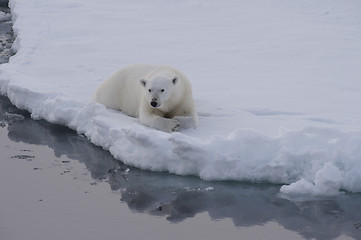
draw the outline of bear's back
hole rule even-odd
[[[110,77],[104,81],[102,85],[98,88],[93,99],[97,102],[102,104],[108,108],[119,110],[128,115],[134,117],[138,117],[139,113],[139,108],[140,100],[142,92],[140,81],[140,79],[144,78],[152,71],[157,67],[153,65],[143,64],[138,64],[126,67],[118,71]]]

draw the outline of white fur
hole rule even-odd
[[[105,81],[97,90],[93,99],[109,108],[119,110],[128,115],[134,117],[139,117],[141,123],[148,126],[167,132],[177,131],[180,128],[196,127],[198,124],[198,118],[194,106],[191,84],[185,76],[179,71],[173,68],[166,66],[158,66],[141,64],[126,67],[117,72]]]

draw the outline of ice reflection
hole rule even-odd
[[[329,199],[321,199],[310,201],[289,201],[278,196],[279,186],[267,184],[257,184],[233,182],[206,182],[194,177],[183,177],[170,174],[145,171],[129,167],[116,160],[106,151],[93,145],[85,138],[62,126],[50,124],[44,121],[35,121],[30,118],[28,113],[17,109],[4,97],[0,96],[0,126],[8,128],[8,137],[13,141],[47,146],[54,150],[56,156],[65,155],[69,158],[84,163],[94,179],[98,181],[108,180],[112,190],[121,193],[121,201],[125,203],[134,211],[165,217],[171,222],[176,223],[192,217],[199,213],[207,212],[212,219],[217,220],[227,218],[231,218],[235,226],[251,226],[265,224],[270,221],[277,222],[285,228],[297,232],[307,239],[334,239],[342,235],[346,235],[360,240],[361,232],[361,194],[345,194],[341,196]]]

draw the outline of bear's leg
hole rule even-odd
[[[171,132],[178,131],[179,127],[180,127],[180,123],[175,119],[164,118],[159,116],[147,113],[140,113],[139,116],[140,122],[145,125],[150,127],[155,128],[159,130],[167,132]]]

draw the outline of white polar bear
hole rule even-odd
[[[104,105],[108,108],[119,110],[128,115],[134,117],[139,117],[141,123],[148,126],[167,132],[171,132],[176,131],[180,128],[185,128],[196,127],[198,124],[198,118],[195,110],[191,84],[184,74],[173,68],[166,66],[158,66],[142,64],[129,66],[120,70],[106,80],[97,90],[94,97],[95,101]]]

